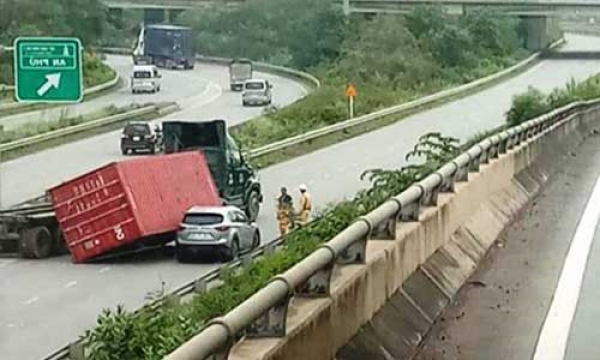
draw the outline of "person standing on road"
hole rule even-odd
[[[287,188],[282,186],[280,195],[277,198],[277,218],[280,235],[282,236],[286,235],[289,231],[290,226],[292,222],[293,200],[291,196],[287,192]]]
[[[298,213],[298,217],[297,221],[299,225],[304,225],[308,223],[311,219],[312,203],[312,196],[308,193],[306,185],[303,184],[298,187],[301,195]]]

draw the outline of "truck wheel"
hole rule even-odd
[[[70,252],[66,243],[62,232],[59,226],[56,226],[53,230],[53,235],[55,250],[58,255],[68,254]]]
[[[26,229],[21,232],[20,247],[20,252],[22,257],[39,259],[46,258],[51,255],[53,248],[52,236],[50,232],[46,227],[41,226],[28,229]]]
[[[260,199],[259,195],[257,191],[252,191],[249,195],[247,200],[246,207],[246,214],[251,221],[256,221],[260,211]]]
[[[252,249],[255,249],[260,246],[261,238],[260,233],[258,230],[254,233],[253,238],[252,245]]]

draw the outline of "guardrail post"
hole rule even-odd
[[[293,294],[293,290],[290,285],[284,277],[278,276],[271,281],[283,281],[288,287],[288,295],[282,299],[274,306],[267,311],[244,330],[247,337],[251,338],[282,337],[286,335],[287,312],[288,310],[289,302]]]
[[[453,162],[457,168],[456,172],[454,177],[456,182],[464,182],[468,181],[468,165],[464,166],[460,166],[456,161],[453,161]]]
[[[320,269],[310,277],[302,284],[296,288],[296,295],[304,297],[327,297],[330,293],[331,277],[335,262],[335,251],[325,244],[326,245],[319,246],[326,249],[332,253],[332,261],[324,267]]]
[[[361,221],[366,223],[369,229],[366,235],[355,241],[339,254],[336,261],[341,264],[364,264],[366,260],[366,247],[368,238],[370,238],[373,227],[371,223],[367,218],[363,217],[359,217],[356,221],[357,222]]]
[[[193,291],[196,293],[201,293],[206,291],[207,289],[207,283],[206,281],[202,279],[199,279],[194,282]]]
[[[481,160],[481,153],[483,153],[483,150],[479,155],[473,156],[473,155],[469,153],[470,159],[470,160],[467,167],[469,172],[479,172]],[[468,174],[467,177],[466,181],[468,181]]]
[[[219,325],[223,327],[227,331],[228,335],[227,341],[225,345],[220,349],[204,360],[228,360],[229,354],[232,348],[236,341],[236,334],[234,334],[228,324],[227,324],[219,318],[212,320],[205,325],[205,329],[206,328],[213,325]]]
[[[396,240],[396,232],[397,224],[400,220],[400,215],[402,207],[401,202],[397,199],[393,197],[387,201],[395,202],[399,210],[386,220],[381,222],[379,225],[373,227],[371,234],[370,240]]]
[[[86,360],[85,353],[85,348],[83,343],[79,342],[77,342],[69,344],[68,353],[69,359],[74,360]]]
[[[416,201],[408,204],[403,204],[403,205],[400,211],[400,220],[403,222],[412,222],[419,221],[420,209],[420,201]]]
[[[504,132],[503,132],[498,135],[499,136],[499,140],[498,149],[499,154],[504,154],[507,152],[508,144],[508,139],[509,139],[508,135]]]
[[[416,185],[422,187],[421,205],[426,206],[430,206],[434,207],[437,206],[438,195],[440,190],[441,185],[443,181],[443,176],[436,172],[431,175],[439,177],[438,184],[434,186],[428,191],[424,186],[418,184]]]

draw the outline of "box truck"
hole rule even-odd
[[[243,90],[243,86],[246,80],[252,79],[253,73],[253,66],[251,60],[243,59],[233,59],[229,64],[230,86],[231,91],[239,91]]]
[[[149,25],[141,27],[136,45],[133,51],[133,58],[134,64],[152,64],[160,67],[172,69],[182,66],[185,69],[193,69],[195,60],[195,54],[192,30],[187,27],[168,25]]]

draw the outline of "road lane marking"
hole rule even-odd
[[[101,274],[106,272],[112,269],[111,268],[110,266],[106,266],[99,270],[99,274],[100,272]]]
[[[76,285],[77,285],[77,281],[72,281],[68,283],[63,287],[68,288],[72,287]]]
[[[586,267],[597,224],[600,217],[600,175],[596,181],[592,194],[589,198],[570,245],[551,304],[538,339],[533,360],[563,360],[565,353],[571,326],[576,309]]]
[[[30,305],[34,303],[39,300],[39,297],[35,296],[27,300],[22,304],[26,305]]]

